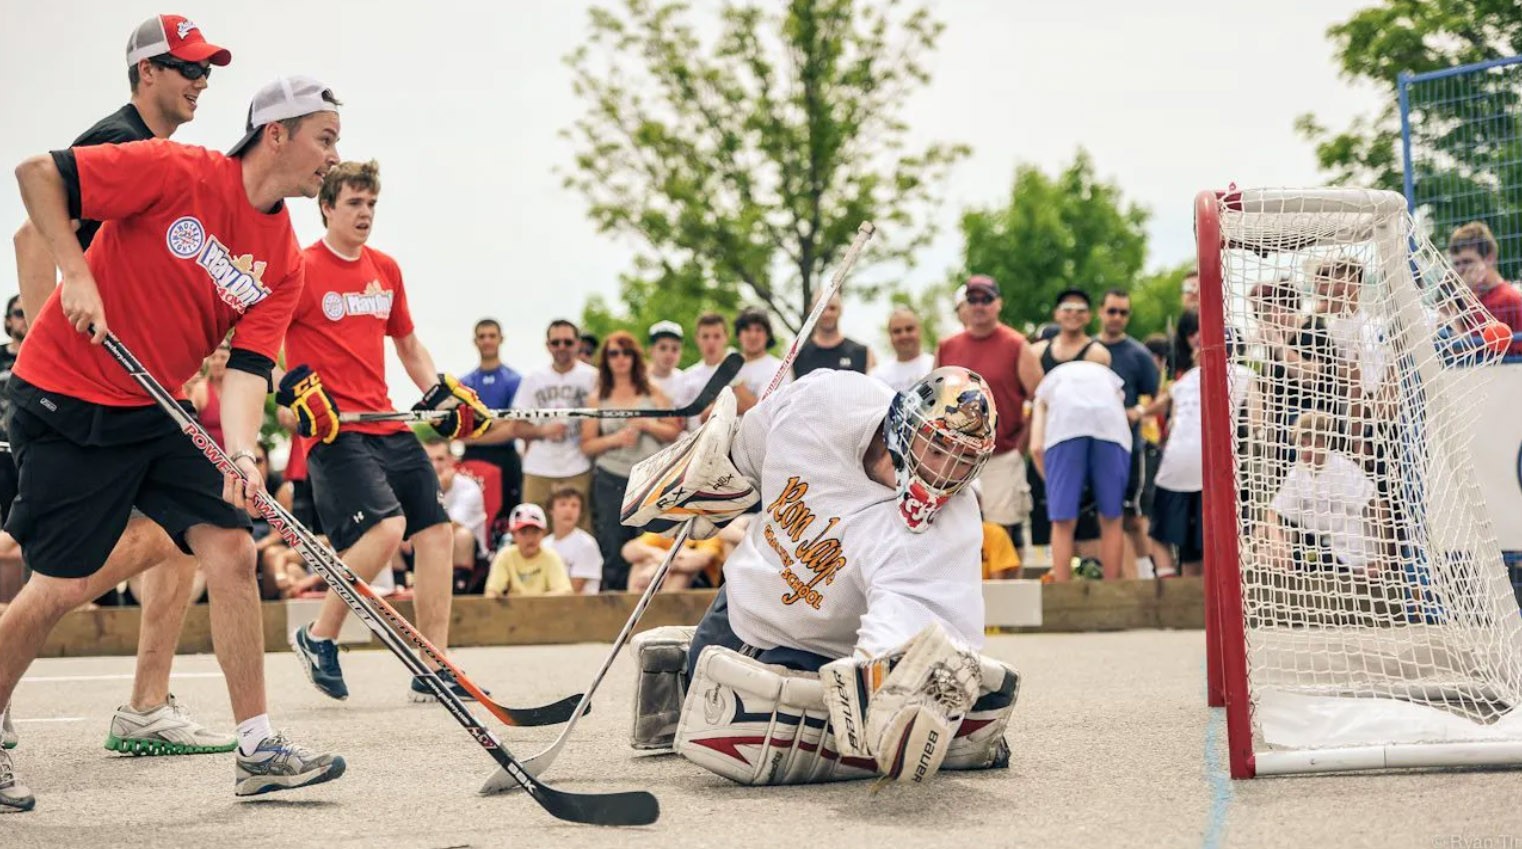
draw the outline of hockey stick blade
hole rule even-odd
[[[497,420],[542,421],[569,418],[614,419],[645,418],[686,418],[699,415],[713,403],[723,388],[732,382],[745,362],[739,353],[731,352],[716,368],[713,374],[698,395],[690,403],[678,408],[587,408],[501,409],[491,410],[492,418]],[[412,422],[432,422],[450,415],[451,410],[408,410],[402,411],[359,412],[339,413],[339,423],[360,423],[389,421]]]
[[[492,704],[496,709],[493,713],[511,718],[509,725],[517,727],[534,727],[561,724],[567,722],[575,712],[577,705],[582,698],[582,694],[576,694],[547,705],[531,708],[517,708],[505,706],[492,700]],[[591,711],[589,705],[584,713]]]

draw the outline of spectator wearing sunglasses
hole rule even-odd
[[[653,418],[626,419],[586,419],[581,422],[581,452],[593,460],[592,503],[594,534],[603,558],[602,590],[621,591],[628,589],[629,565],[622,555],[623,545],[639,535],[639,529],[625,526],[620,521],[621,505],[633,466],[675,440],[684,432],[681,419]],[[634,336],[622,330],[609,335],[597,354],[597,385],[590,406],[627,409],[671,408],[672,402],[650,379],[644,354]]]
[[[525,440],[526,446],[522,459],[524,501],[548,508],[554,490],[568,485],[580,493],[591,504],[591,461],[581,450],[582,431],[578,422],[568,419],[509,422],[510,427],[497,426],[477,440],[478,444],[513,438]],[[587,407],[593,394],[599,370],[579,360],[581,340],[577,325],[563,319],[556,319],[549,324],[546,333],[546,347],[551,357],[551,364],[524,377],[513,400],[514,409],[559,409]],[[591,531],[591,512],[584,511],[579,523],[583,530]]]
[[[1149,550],[1147,517],[1153,489],[1152,480],[1157,467],[1158,449],[1141,438],[1142,406],[1157,397],[1159,389],[1159,371],[1148,347],[1126,333],[1131,315],[1130,295],[1123,290],[1111,289],[1104,294],[1101,304],[1099,342],[1110,352],[1111,368],[1123,381],[1123,400],[1132,432],[1131,468],[1125,494],[1123,528],[1139,556],[1134,563],[1126,560],[1123,571],[1126,577],[1150,577],[1152,573],[1151,559],[1144,554]]]
[[[124,746],[141,745],[166,753],[230,751],[237,743],[232,735],[208,731],[190,718],[183,705],[172,704],[168,688],[172,660],[196,574],[196,558],[182,552],[155,523],[135,511],[103,570],[113,574],[143,573],[137,673],[130,701],[119,710],[111,732]],[[197,25],[179,15],[156,15],[136,27],[129,38],[125,55],[130,102],[95,123],[70,144],[75,148],[169,138],[182,125],[193,120],[201,94],[207,89],[212,66],[228,66],[231,52],[207,41]],[[8,357],[13,363],[21,340],[16,328],[24,335],[30,318],[39,314],[59,279],[53,255],[41,232],[28,218],[14,237],[20,294],[8,307],[6,323],[12,339]],[[102,222],[81,217],[74,232],[82,250],[89,250]],[[8,514],[17,490],[5,486],[0,514]],[[142,718],[158,714],[168,717],[158,724]],[[143,566],[123,565],[129,557],[139,559]],[[133,730],[117,736],[119,725]],[[194,739],[195,747],[177,745]]]
[[[937,350],[935,366],[962,366],[980,374],[990,386],[998,413],[995,449],[983,471],[983,520],[1004,526],[1018,547],[1024,537],[1022,527],[1028,519],[1031,506],[1025,459],[1028,435],[1025,407],[1040,379],[1041,368],[1025,336],[1002,322],[1000,316],[1003,303],[996,281],[985,275],[970,276],[965,286],[965,302],[957,310],[966,330],[942,341]]]

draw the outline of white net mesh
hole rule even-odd
[[[1232,370],[1233,381],[1251,381],[1232,446],[1238,493],[1238,536],[1255,749],[1307,749],[1366,745],[1522,739],[1521,719],[1511,709],[1522,702],[1522,620],[1475,477],[1469,448],[1496,354],[1479,343],[1489,317],[1438,250],[1415,232],[1399,194],[1358,190],[1274,190],[1229,195],[1217,205],[1223,240],[1220,287],[1230,355],[1249,368]]]

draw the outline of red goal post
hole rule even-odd
[[[1484,346],[1492,320],[1441,254],[1416,232],[1399,193],[1355,189],[1268,189],[1199,193],[1195,204],[1200,292],[1208,702],[1226,709],[1231,776],[1243,779],[1265,774],[1443,766],[1522,764],[1522,622],[1468,453],[1472,412],[1500,355]]]

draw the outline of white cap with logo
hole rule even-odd
[[[509,531],[515,531],[527,526],[536,527],[543,529],[547,528],[547,520],[541,507],[533,503],[522,503],[513,508],[509,517]]]
[[[239,156],[258,138],[263,128],[273,122],[302,117],[324,111],[337,112],[337,100],[327,86],[314,78],[303,76],[280,77],[258,89],[251,102],[246,127],[246,133],[228,152],[228,156]]]

